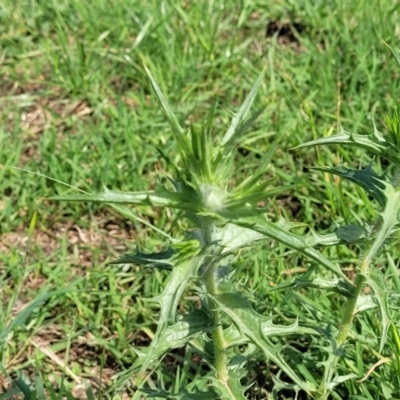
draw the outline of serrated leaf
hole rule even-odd
[[[213,343],[211,339],[206,335],[200,335],[194,337],[190,340],[189,344],[195,353],[199,354],[204,362],[210,364],[208,365],[213,365],[214,361],[214,352],[215,352]]]
[[[181,348],[188,344],[192,340],[206,333],[212,329],[209,319],[209,317],[203,310],[194,309],[190,314],[180,315],[176,323],[167,327],[164,332],[163,336],[160,340],[157,348],[152,350],[152,358],[151,363],[161,358],[170,351],[177,348]],[[148,355],[146,349],[143,351],[137,352],[138,358],[135,362],[135,368],[139,368]]]
[[[149,366],[153,363],[156,358],[155,356],[164,352],[167,344],[163,338],[169,326],[176,323],[176,312],[180,299],[185,288],[189,281],[198,276],[198,270],[205,261],[205,254],[200,254],[194,249],[190,257],[185,253],[182,258],[178,250],[174,254],[170,262],[173,268],[168,278],[168,281],[162,293],[158,296],[151,299],[151,300],[160,304],[161,308],[155,335],[144,356],[141,360],[141,367],[138,376],[142,375]],[[115,384],[116,389],[122,387],[131,377],[138,367],[134,364],[122,374]]]
[[[271,360],[297,384],[308,393],[313,389],[306,383],[302,381],[286,362],[283,358],[280,347],[270,341],[268,337],[263,334],[263,325],[267,318],[255,312],[246,298],[241,293],[234,291],[227,285],[220,285],[221,292],[212,297],[222,311],[228,315],[237,328],[240,333],[244,335],[263,352],[267,360]]]
[[[279,380],[279,376],[272,376],[272,379],[274,383],[273,391],[274,397],[272,398],[276,399],[280,397],[276,394],[283,390],[288,390],[295,391],[296,394],[295,399],[298,399],[298,393],[299,393],[301,389],[297,384],[289,383],[280,379]]]
[[[312,248],[308,242],[307,236],[305,237],[298,235],[296,235],[283,228],[278,224],[273,223],[267,220],[260,220],[260,222],[254,222],[242,220],[230,221],[232,223],[247,228],[251,229],[288,246],[290,248],[296,250],[324,266],[346,281],[350,281],[349,280],[339,267],[321,254]]]
[[[384,176],[380,176],[374,172],[372,168],[372,164],[369,164],[365,169],[359,170],[351,169],[344,166],[334,167],[316,167],[311,169],[333,174],[344,178],[359,185],[361,187],[368,192],[368,194],[375,198],[383,207],[386,202],[386,197],[384,193],[385,185],[389,182]]]
[[[230,369],[228,372],[228,376],[226,381],[222,381],[215,378],[211,378],[212,386],[217,390],[220,399],[229,400],[246,400],[244,393],[250,386],[243,386],[240,381],[246,375],[246,371],[242,369]]]
[[[304,239],[309,247],[324,246],[333,246],[343,244],[358,244],[365,243],[368,237],[368,230],[365,228],[354,224],[347,226],[339,226],[333,233],[327,234],[319,234],[312,229],[308,235],[304,235]]]
[[[353,373],[351,373],[346,375],[340,376],[335,376],[331,382],[327,385],[328,390],[331,390],[338,385],[348,380],[358,378],[358,375]]]
[[[227,224],[220,228],[215,228],[215,233],[214,231],[213,236],[219,246],[223,247],[222,253],[228,253],[250,245],[266,237],[265,236],[251,229],[245,228],[232,224]]]
[[[203,392],[197,389],[193,392],[189,392],[182,388],[179,393],[173,393],[162,390],[152,389],[141,389],[139,390],[147,395],[146,399],[147,398],[160,398],[172,400],[215,400],[220,397],[214,392],[213,388],[208,388],[207,392]]]
[[[353,289],[353,285],[346,281],[337,278],[331,279],[326,279],[319,277],[312,280],[308,280],[296,279],[292,284],[293,288],[297,289],[305,287],[311,287],[320,289],[325,290],[330,290],[345,296],[346,297],[354,297],[352,293]]]
[[[48,198],[51,200],[66,201],[94,202],[105,203],[127,204],[140,205],[145,205],[157,207],[166,207],[196,211],[196,204],[184,195],[179,193],[169,191],[166,189],[160,188],[154,191],[134,192],[118,192],[107,190],[101,193],[77,195],[61,195]]]
[[[295,320],[292,325],[280,325],[274,324],[270,316],[266,321],[262,323],[261,328],[262,332],[265,337],[278,336],[285,336],[293,334],[298,335],[311,334],[316,335],[320,334],[316,330],[311,328],[299,326],[298,321],[299,320]]]
[[[374,295],[374,299],[377,301],[380,312],[381,320],[381,334],[379,352],[383,352],[382,351],[387,339],[388,330],[391,322],[389,310],[388,297],[388,291],[386,287],[385,278],[384,274],[378,269],[373,269],[375,270],[370,270],[368,274],[363,274],[367,284],[371,287]]]
[[[229,147],[234,137],[236,131],[242,121],[247,115],[250,109],[258,91],[260,85],[264,76],[264,69],[256,81],[237,113],[233,116],[230,127],[224,136],[220,145]]]
[[[335,233],[337,238],[339,239],[341,243],[347,243],[352,244],[359,243],[363,243],[367,240],[368,236],[368,230],[361,226],[353,224],[346,226],[339,226]]]
[[[166,250],[161,252],[151,253],[146,254],[139,251],[138,247],[135,254],[126,254],[119,259],[108,263],[108,264],[112,265],[119,264],[131,264],[142,265],[159,269],[163,269],[172,270],[172,264],[165,261],[172,258],[174,252],[172,248]]]
[[[264,336],[267,337],[285,336],[292,335],[305,335],[303,334],[319,335],[319,332],[314,329],[306,327],[299,326],[297,319],[293,324],[289,325],[277,325],[273,323],[273,317],[268,316],[265,321],[261,323],[261,330]],[[227,348],[234,346],[246,344],[251,340],[245,335],[239,331],[237,327],[233,324],[224,330],[224,338]]]
[[[165,97],[151,73],[145,65],[144,67],[149,78],[160,102],[167,116],[169,123],[177,141],[180,148],[184,156],[189,157],[192,153],[190,143],[183,129],[180,125],[175,115],[169,105]]]
[[[357,299],[354,314],[365,311],[371,309],[376,308],[377,304],[372,295],[359,295]]]
[[[400,165],[400,157],[398,151],[394,145],[393,145],[377,131],[376,127],[374,125],[374,130],[372,134],[367,135],[353,134],[344,130],[341,126],[339,134],[314,140],[301,144],[293,149],[297,149],[307,147],[334,144],[346,144],[365,149],[390,161],[397,165]]]
[[[310,229],[310,233],[302,236],[310,247],[314,247],[319,245],[324,246],[332,246],[340,244],[355,243],[364,243],[368,237],[369,231],[364,227],[353,224],[346,226],[339,226],[333,233],[325,234],[319,234],[312,229]],[[307,227],[307,224],[295,222],[287,221],[282,218],[280,218],[275,224],[280,228],[286,231],[290,231],[295,229]]]
[[[369,262],[375,254],[390,237],[391,234],[398,228],[400,220],[400,191],[396,190],[390,183],[386,183],[384,192],[387,199],[384,210],[379,215],[374,225],[369,232],[369,237],[371,244],[367,251],[368,251],[368,260],[367,265],[369,269]],[[365,267],[362,267],[362,271],[366,273]]]

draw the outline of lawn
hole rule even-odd
[[[202,127],[213,109],[212,140],[223,136],[263,70],[264,74],[251,111],[263,110],[232,156],[235,173],[228,180],[231,188],[250,177],[274,147],[271,164],[262,176],[282,191],[258,203],[270,221],[286,220],[297,224],[297,234],[332,234],[339,225],[373,225],[382,206],[354,183],[311,167],[344,165],[356,169],[366,168],[372,160],[377,174],[396,170],[386,159],[365,150],[347,146],[295,147],[312,140],[337,134],[341,129],[361,135],[371,135],[375,128],[384,133],[399,101],[400,68],[387,45],[399,52],[400,2],[387,0],[359,1],[279,0],[270,4],[262,1],[229,1],[125,0],[86,2],[74,0],[4,0],[0,4],[0,254],[0,400],[14,398],[142,399],[146,396],[139,388],[158,390],[168,390],[180,399],[198,398],[179,394],[181,388],[208,390],[210,367],[190,345],[171,350],[147,370],[144,380],[137,380],[137,371],[131,368],[155,336],[160,305],[147,299],[161,294],[171,271],[126,263],[109,264],[126,253],[160,251],[191,228],[178,209],[141,205],[133,207],[86,202],[58,201],[51,198],[108,190],[132,192],[153,189],[172,174],[157,148],[173,162],[179,162],[179,146],[144,66],[151,72],[183,129]],[[321,328],[325,333],[339,328],[346,300],[338,288],[301,284],[314,277],[333,282],[333,273],[278,240],[269,240],[241,250],[234,262],[234,286],[245,293],[253,308],[279,325],[300,324],[296,334],[272,337],[271,343],[282,349],[282,358],[304,381],[318,387],[324,375],[323,362],[328,359],[329,334],[314,334],[306,329]],[[329,395],[334,399],[400,399],[399,278],[399,238],[395,231],[374,257],[374,268],[382,273],[379,288],[387,305],[386,326],[371,285],[363,287],[364,309],[356,315],[347,338],[346,352],[336,367],[338,378]],[[247,374],[241,381],[248,399],[312,399],[312,393],[293,385],[291,377],[267,356],[247,359]],[[354,243],[330,247],[318,246],[319,253],[339,266],[349,281],[354,282],[363,248]],[[178,306],[183,315],[200,304],[196,283],[188,285]],[[382,325],[388,329],[381,347]]]

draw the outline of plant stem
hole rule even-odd
[[[226,347],[221,321],[221,314],[216,303],[210,299],[209,302],[209,306],[211,321],[214,327],[212,334],[212,336],[214,347],[214,351],[216,375],[217,379],[226,384],[228,377],[228,373],[226,355],[225,349]],[[215,255],[212,254],[212,234],[214,229],[214,225],[209,219],[203,219],[200,224],[202,233],[203,244],[204,250],[210,252],[210,258],[209,263],[206,267],[206,287],[207,291],[212,297],[218,294],[217,273],[217,266],[215,262]]]
[[[327,361],[325,368],[323,380],[321,382],[316,396],[316,400],[323,400],[327,399],[328,393],[327,385],[331,383],[335,368],[343,352],[343,348],[347,338],[355,313],[356,303],[364,284],[365,278],[360,272],[356,277],[355,282],[351,297],[348,300],[345,306],[343,315],[339,331],[334,348]],[[360,264],[364,264],[365,256]]]
[[[214,328],[212,334],[213,342],[214,346],[214,350],[216,374],[217,379],[223,382],[227,382],[228,376],[227,364],[226,359],[226,354],[225,350],[226,346],[221,323],[221,315],[219,310],[217,306],[213,300],[210,300],[210,314],[211,318]],[[216,267],[214,263],[208,267],[206,279],[206,285],[208,293],[214,297],[217,293],[217,286],[215,277],[216,275]]]
[[[344,352],[344,346],[355,315],[357,311],[356,306],[357,300],[362,290],[366,279],[365,277],[369,272],[371,261],[375,253],[381,246],[394,226],[393,221],[385,220],[379,216],[369,235],[371,241],[365,251],[359,264],[358,271],[351,296],[347,300],[344,310],[342,319],[335,345],[325,365],[324,377],[317,391],[316,400],[326,400],[329,393],[328,385],[330,386],[337,363]],[[389,200],[385,208],[394,207]]]

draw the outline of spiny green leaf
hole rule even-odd
[[[229,148],[230,143],[233,139],[236,131],[239,125],[242,121],[247,115],[250,109],[255,98],[264,76],[264,69],[256,81],[240,108],[238,112],[233,116],[231,124],[228,130],[224,136],[221,142],[221,146],[228,146]]]
[[[213,175],[212,160],[214,148],[211,144],[211,140],[208,131],[205,129],[196,125],[192,125],[190,132],[191,132],[191,138],[193,153],[193,157],[188,158],[188,168],[193,171],[199,174],[199,178],[198,179],[202,182],[206,182],[213,183]]]
[[[255,312],[246,298],[228,285],[220,285],[220,293],[212,297],[212,298],[218,305],[222,311],[228,315],[237,328],[240,333],[248,337],[250,341],[256,345],[264,354],[267,359],[272,361],[306,392],[314,390],[310,385],[302,381],[286,362],[282,356],[280,347],[270,341],[268,337],[263,334],[263,325],[267,320],[267,318]]]
[[[152,359],[149,361],[152,363],[160,359],[171,350],[184,347],[186,345],[192,340],[201,336],[211,330],[212,328],[210,324],[209,317],[203,310],[193,309],[189,314],[183,315],[179,315],[177,323],[171,325],[166,328],[163,335],[160,339],[157,347],[152,349]],[[138,356],[138,358],[133,366],[135,370],[139,369],[145,359],[146,359],[149,348],[140,351],[134,349]]]
[[[147,205],[157,207],[167,207],[196,211],[196,206],[192,199],[189,198],[186,193],[182,193],[172,192],[164,188],[160,187],[154,191],[132,192],[118,192],[107,190],[101,193],[77,195],[63,195],[50,197],[50,200],[65,201],[93,202],[106,203],[115,203],[141,205]]]
[[[204,256],[196,255],[194,254],[191,259],[187,259],[183,262],[180,261],[177,256],[175,265],[174,265],[167,284],[162,294],[152,299],[152,300],[160,303],[161,309],[158,321],[158,326],[156,334],[150,346],[150,350],[147,359],[143,362],[141,370],[143,373],[150,364],[152,357],[152,352],[156,350],[158,346],[160,346],[163,340],[163,336],[169,324],[175,322],[175,318],[177,307],[184,289],[188,283],[188,281],[196,277],[198,269],[203,263]]]
[[[367,283],[371,288],[374,294],[374,298],[377,302],[379,307],[381,319],[381,332],[379,352],[382,352],[383,348],[386,343],[388,331],[391,322],[389,310],[388,299],[388,292],[386,287],[385,278],[384,274],[378,269],[373,269],[375,270],[370,270],[368,274],[363,275]]]
[[[325,290],[330,290],[343,295],[347,297],[353,297],[352,292],[353,286],[349,282],[341,280],[337,278],[331,279],[326,279],[318,277],[312,280],[308,280],[296,279],[292,284],[293,288],[297,289],[305,287],[312,287]]]
[[[279,392],[285,390],[290,390],[295,392],[296,394],[295,399],[299,398],[298,394],[302,389],[299,385],[291,383],[288,383],[285,379],[285,381],[281,380],[278,375],[274,375],[273,374],[272,379],[274,383],[273,392],[274,399],[279,398],[278,393]],[[310,396],[306,398],[314,398]],[[311,381],[309,382],[314,385]]]
[[[327,386],[328,390],[332,390],[338,385],[348,380],[358,378],[358,375],[353,373],[351,373],[349,374],[340,376],[340,375],[335,376],[329,383]]]
[[[365,243],[369,235],[369,231],[367,228],[353,224],[346,226],[338,226],[336,230],[332,233],[324,234],[319,234],[312,229],[310,229],[310,233],[301,235],[309,247],[324,246],[333,246],[341,244],[346,244],[353,243],[351,244]],[[276,223],[277,226],[288,232],[298,228],[305,228],[306,224],[287,221],[281,217]]]
[[[228,253],[250,245],[260,240],[265,239],[265,236],[251,229],[246,228],[232,224],[227,224],[219,228],[215,228],[215,231],[213,235],[219,246],[223,247],[222,253]]]
[[[215,358],[214,356],[215,352],[213,343],[211,339],[206,335],[201,335],[191,338],[189,343],[194,352],[198,354],[202,357],[202,360],[210,365],[214,363]]]
[[[173,132],[180,148],[183,154],[188,158],[192,153],[190,143],[183,129],[180,125],[175,115],[171,109],[162,92],[152,75],[148,68],[145,65],[144,67],[148,76],[164,110],[166,114]]]
[[[217,390],[220,399],[233,400],[246,400],[244,393],[250,386],[244,386],[241,384],[241,380],[247,372],[242,369],[230,369],[228,372],[228,378],[226,381],[222,381],[219,379],[211,378],[212,386]]]
[[[355,308],[355,312],[361,312],[378,307],[377,303],[372,295],[361,295],[359,296],[358,296]]]
[[[151,299],[151,300],[160,304],[161,308],[157,326],[157,330],[153,339],[141,361],[141,367],[138,376],[142,375],[151,364],[158,359],[154,356],[164,352],[166,344],[164,341],[164,336],[169,326],[176,323],[176,311],[183,292],[189,281],[197,276],[199,267],[205,262],[205,255],[199,254],[195,248],[189,258],[187,254],[183,258],[177,250],[170,262],[173,267],[171,273],[169,274],[168,281],[162,293],[158,296]],[[136,369],[136,365],[134,365],[122,374],[115,384],[115,388],[120,388],[131,378],[132,374]]]
[[[213,388],[208,388],[207,392],[204,392],[197,389],[193,392],[189,392],[182,388],[179,393],[173,393],[162,390],[152,389],[140,389],[140,391],[146,394],[146,398],[162,398],[172,400],[216,400],[220,398],[214,391]]]
[[[385,120],[390,138],[392,144],[393,143],[396,147],[396,148],[400,150],[400,117],[397,109],[395,109],[392,115],[393,116],[386,116]]]
[[[259,219],[258,222],[252,222],[252,220],[247,221],[243,219],[244,220],[229,221],[232,223],[247,228],[251,229],[288,246],[290,248],[298,251],[324,266],[346,281],[350,281],[337,265],[333,263],[319,252],[310,247],[310,245],[305,237],[298,235],[296,235],[282,228],[277,224],[271,222],[265,219]]]
[[[147,254],[140,252],[138,247],[135,254],[126,254],[119,259],[108,263],[109,264],[131,264],[142,265],[159,269],[163,269],[172,270],[172,265],[165,260],[169,260],[172,256],[174,252],[171,248],[161,252],[151,253]]]
[[[386,201],[386,197],[384,193],[385,185],[388,181],[384,176],[380,176],[374,172],[372,168],[372,164],[369,164],[365,169],[359,170],[351,169],[346,167],[342,165],[338,167],[316,167],[312,168],[312,169],[330,173],[344,178],[357,184],[367,191],[369,195],[373,196],[383,207]]]
[[[370,250],[371,254],[375,254],[375,253],[397,228],[400,222],[400,191],[393,187],[391,183],[386,183],[384,191],[387,200],[383,212],[380,213],[374,225],[370,230],[369,235],[369,240],[374,240]]]
[[[300,335],[309,334],[318,335],[319,333],[315,329],[304,327],[300,327],[297,320],[290,325],[278,325],[273,323],[273,318],[275,317],[268,316],[264,322],[261,322],[261,328],[262,332],[265,337],[285,336],[292,335]],[[228,348],[232,346],[247,344],[250,340],[246,335],[239,331],[235,325],[231,325],[224,330],[224,339]]]
[[[337,237],[341,243],[347,243],[351,244],[360,243],[365,243],[368,237],[368,231],[366,228],[359,225],[352,224],[347,226],[339,226],[335,233]]]
[[[294,149],[297,149],[307,147],[334,144],[346,144],[365,149],[379,156],[392,162],[396,165],[400,166],[400,157],[397,147],[386,139],[389,137],[384,137],[379,133],[374,124],[374,130],[372,134],[367,135],[353,134],[344,130],[341,126],[339,134],[314,140],[301,144]]]

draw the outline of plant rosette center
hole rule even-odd
[[[225,200],[227,193],[219,188],[215,186],[207,184],[199,185],[199,189],[201,198],[201,203],[203,207],[212,212],[216,212],[222,210],[224,207]]]

